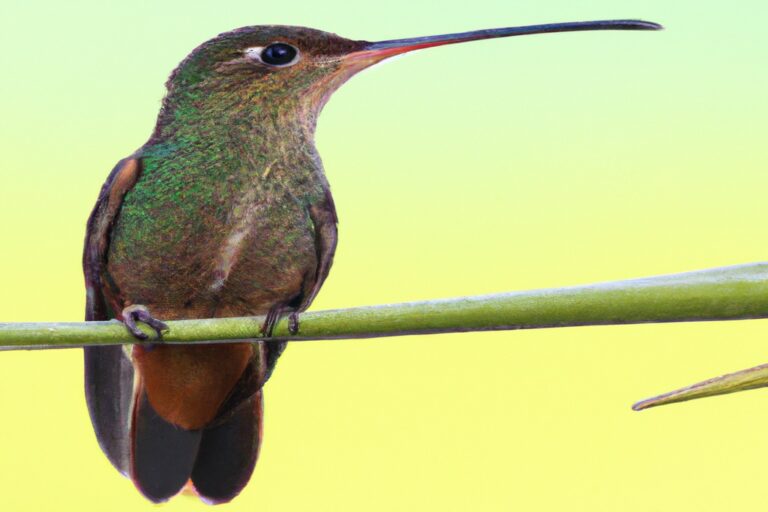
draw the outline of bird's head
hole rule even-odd
[[[349,40],[327,32],[301,27],[279,26],[251,26],[221,34],[197,47],[177,68],[171,75],[167,84],[170,94],[181,92],[200,96],[201,101],[212,95],[230,95],[245,102],[253,102],[263,106],[299,103],[308,95],[328,95],[353,73],[344,58],[365,48],[366,42]]]
[[[200,45],[179,65],[169,78],[166,108],[181,101],[186,112],[208,104],[221,109],[256,109],[272,112],[289,111],[301,113],[314,127],[314,119],[333,92],[354,74],[392,56],[425,48],[484,39],[552,32],[595,30],[655,30],[662,27],[654,23],[634,20],[609,20],[541,25],[483,30],[462,33],[373,42],[346,39],[331,33],[308,28],[287,26],[251,26],[224,33]]]

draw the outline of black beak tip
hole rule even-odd
[[[662,25],[657,23],[644,21],[637,21],[636,29],[641,30],[651,30],[655,31],[659,30],[663,30],[666,28]]]

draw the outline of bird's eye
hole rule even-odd
[[[273,66],[286,66],[294,63],[298,55],[298,50],[294,47],[285,43],[273,43],[263,49],[260,54],[260,60],[264,63]]]

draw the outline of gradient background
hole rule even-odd
[[[768,217],[767,78],[766,2],[622,1],[519,1],[255,2],[44,1],[2,3],[0,14],[0,321],[74,321],[82,319],[84,300],[80,258],[85,219],[112,164],[142,144],[152,129],[167,74],[194,46],[222,31],[248,24],[284,23],[317,27],[352,38],[375,40],[540,22],[639,17],[666,24],[663,33],[576,33],[488,41],[419,52],[357,76],[336,94],[321,117],[317,138],[342,220],[336,264],[313,309],[319,309],[576,284],[677,272],[766,259],[762,226]],[[227,509],[234,511],[469,510],[709,511],[764,506],[768,476],[768,393],[758,391],[633,414],[632,401],[707,377],[767,361],[765,321],[627,326],[308,343],[290,346],[266,391],[266,432],[261,459],[250,485]],[[0,507],[4,510],[150,510],[151,506],[112,469],[93,438],[83,398],[81,352],[68,351],[0,353]],[[165,510],[204,510],[194,498],[178,497]]]

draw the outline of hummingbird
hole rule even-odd
[[[142,344],[84,348],[86,400],[95,433],[105,455],[151,502],[163,502],[184,490],[196,493],[205,503],[226,503],[239,494],[249,480],[257,460],[262,437],[263,388],[287,342],[270,338],[275,322],[287,315],[292,334],[300,328],[298,314],[310,305],[330,271],[337,243],[337,215],[314,139],[317,117],[333,92],[355,74],[389,57],[420,49],[485,39],[542,33],[596,30],[658,30],[660,25],[640,20],[606,20],[500,28],[433,36],[372,42],[346,39],[325,31],[293,26],[250,26],[223,33],[194,49],[171,74],[154,130],[145,145],[117,163],[103,186],[87,223],[83,260],[86,288],[86,320],[118,319]],[[165,320],[265,315],[262,340],[226,344],[163,345]],[[158,335],[150,340],[136,323],[148,324]]]

